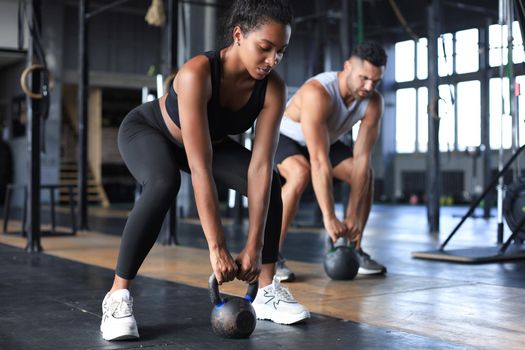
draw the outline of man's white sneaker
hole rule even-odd
[[[276,263],[276,269],[275,278],[281,282],[293,282],[296,278],[296,277],[293,271],[286,265],[286,261],[283,256],[279,253],[277,262]]]
[[[116,340],[133,339],[139,337],[136,321],[133,315],[133,301],[128,289],[121,289],[111,293],[107,293],[102,304],[102,319],[100,329],[105,340]]]
[[[287,288],[282,286],[280,282],[274,277],[273,283],[263,288],[259,289],[256,297],[252,304],[256,312],[257,319],[270,320],[276,323],[283,324],[292,324],[310,317],[309,311],[302,305],[298,303]]]

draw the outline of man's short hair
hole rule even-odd
[[[354,48],[352,52],[352,57],[357,57],[361,59],[369,62],[375,66],[380,67],[385,66],[387,61],[387,56],[385,50],[378,44],[374,42],[370,41],[365,41]]]

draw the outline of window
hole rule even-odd
[[[489,83],[490,95],[490,145],[492,149],[499,149],[501,144],[501,140],[503,140],[503,149],[511,149],[514,136],[512,129],[512,118],[509,114],[510,110],[509,91],[509,85],[508,78],[503,78],[503,91],[500,78],[492,78]],[[524,102],[525,76],[517,76],[515,81],[521,85],[522,95],[518,97],[519,107],[519,147],[525,143],[525,111],[523,105]],[[502,102],[504,107],[504,111],[502,108]],[[502,94],[503,94],[503,101],[502,101]]]
[[[501,26],[496,24],[489,26],[489,65],[492,67],[501,65],[502,59],[502,47],[503,49],[503,64],[507,64],[508,60],[508,31],[506,25]],[[513,57],[513,63],[521,63],[525,61],[525,55],[523,43],[518,22],[514,22],[512,26],[513,45],[513,49],[512,53]]]
[[[463,73],[475,72],[479,70],[479,36],[478,29],[467,29],[469,30],[458,31],[456,34],[456,53],[455,57],[456,61],[456,73],[460,74]]]
[[[513,63],[520,63],[525,62],[525,53],[524,48],[523,41],[519,25],[519,22],[514,22],[513,25]]]
[[[453,150],[455,143],[455,109],[454,105],[455,101],[455,91],[453,85],[440,85],[439,88],[439,116],[440,120],[439,135],[440,151],[444,151]]]
[[[522,146],[525,142],[525,104],[524,106],[525,101],[524,96],[525,98],[525,76],[518,76],[516,77],[516,81],[519,85],[520,83],[521,92],[521,96],[518,97],[519,109],[519,146]]]
[[[417,112],[417,151],[422,152],[426,152],[428,148],[428,90],[425,86],[417,90],[418,97]]]
[[[416,64],[417,74],[417,78],[422,80],[427,79],[428,75],[428,42],[427,38],[420,38],[417,44],[417,60]]]
[[[501,54],[502,40],[505,41],[506,37],[504,38],[501,37],[502,33],[502,26],[497,24],[489,26],[489,65],[493,67],[494,66],[499,66],[501,63]],[[506,61],[506,58],[503,60]]]
[[[478,147],[481,142],[481,84],[479,80],[472,80],[472,74],[480,70],[479,29],[472,28],[451,33],[444,33],[437,39],[438,63],[438,75],[441,77],[454,76],[441,79],[443,84],[439,85],[439,110],[440,126],[439,135],[440,151],[458,150],[462,151],[469,147]],[[428,38],[422,38],[417,41],[402,41],[395,45],[396,72],[395,77],[399,84],[396,93],[396,142],[397,152],[403,153],[412,152],[426,152],[428,148],[428,114],[429,92],[421,80],[428,79]],[[490,148],[497,149],[501,144],[505,148],[510,148],[513,142],[512,119],[509,115],[510,104],[513,100],[509,98],[508,80],[504,78],[503,85],[498,77],[489,81]],[[488,58],[490,67],[494,67],[507,62],[507,27],[498,25],[488,25],[489,47]],[[518,22],[512,24],[513,45],[512,58],[514,64],[525,62],[525,50]],[[525,76],[520,76],[515,79],[522,85],[523,96],[519,97],[519,145],[525,144]],[[502,113],[502,105],[506,109]]]
[[[464,150],[468,147],[478,147],[481,143],[481,105],[480,94],[481,86],[480,81],[467,81],[458,83],[457,88],[457,117],[458,123],[457,128],[459,137],[458,138],[458,150]]]
[[[438,39],[438,72],[439,76],[443,76],[452,75],[453,71],[453,36],[450,32],[442,35]]]
[[[395,78],[397,82],[404,82],[413,80],[415,76],[415,58],[415,45],[413,40],[409,40],[407,41],[399,42],[395,44]]]
[[[398,153],[410,153],[415,151],[416,137],[416,88],[408,88],[406,89],[400,89],[396,91],[396,148]]]
[[[396,90],[396,144],[397,152],[401,153],[422,152],[426,152],[428,145],[428,115],[427,111],[428,107],[428,90],[425,86],[417,89],[412,88]]]
[[[503,78],[503,87],[500,78],[494,78],[489,80],[490,102],[489,100],[490,108],[490,147],[494,149],[499,149],[503,139],[503,148],[510,148],[512,141],[512,124],[511,117],[508,115],[509,111],[508,107],[509,105],[509,83],[507,78]],[[503,94],[503,101],[502,102],[502,96]]]

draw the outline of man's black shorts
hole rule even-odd
[[[306,146],[301,145],[292,139],[282,134],[280,134],[278,145],[275,156],[275,163],[279,164],[287,158],[294,155],[300,154],[304,156],[309,160],[309,154]],[[329,153],[329,157],[332,167],[334,167],[344,160],[353,156],[353,149],[339,140],[330,146]]]

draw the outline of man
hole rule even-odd
[[[386,268],[372,259],[360,248],[363,232],[371,209],[373,190],[373,175],[371,167],[371,153],[378,138],[380,121],[383,110],[383,98],[375,89],[383,77],[387,57],[383,48],[373,42],[364,42],[354,49],[350,58],[344,62],[344,70],[337,72],[326,72],[309,79],[288,102],[280,127],[280,138],[275,158],[278,169],[285,182],[282,188],[283,212],[280,247],[280,253],[288,227],[296,212],[300,198],[310,180],[322,213],[324,227],[333,241],[341,237],[347,237],[350,242],[354,242],[360,265],[359,274],[380,274],[386,272]],[[351,189],[344,220],[340,221],[335,214],[332,186],[334,177],[349,184]],[[295,275],[285,264],[281,253],[276,275],[280,281],[291,281],[295,279]],[[358,121],[362,121],[353,150],[340,140]]]

